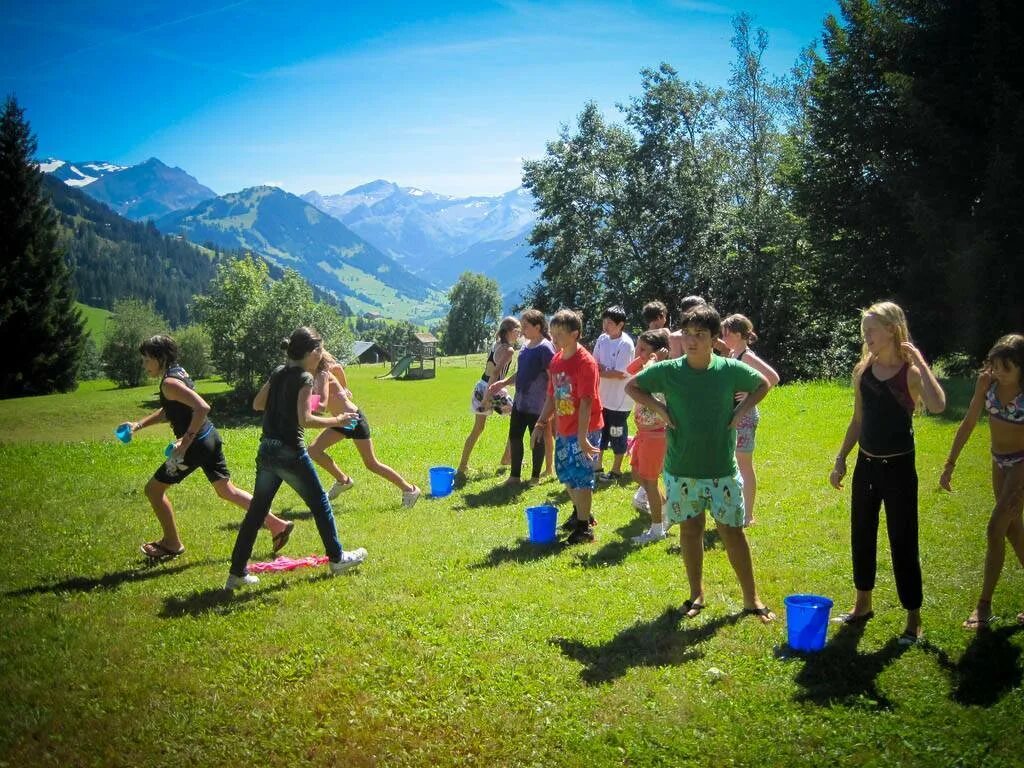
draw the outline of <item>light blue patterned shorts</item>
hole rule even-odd
[[[717,522],[731,527],[742,528],[744,521],[744,506],[742,493],[743,483],[739,471],[733,476],[707,479],[679,477],[664,471],[663,478],[665,483],[667,499],[665,514],[670,522],[680,523],[690,519],[704,512],[709,512]]]

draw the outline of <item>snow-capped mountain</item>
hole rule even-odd
[[[68,186],[77,187],[84,187],[96,181],[107,174],[123,170],[126,167],[103,161],[69,162],[54,158],[48,158],[39,164],[39,169],[65,182]]]
[[[155,157],[144,162],[128,167],[100,161],[69,163],[55,159],[48,159],[39,164],[40,170],[64,181],[67,185],[81,188],[93,198],[106,204],[117,213],[136,221],[156,218],[173,211],[192,207],[205,200],[213,198],[216,194],[180,168],[170,168]]]
[[[505,293],[524,288],[535,276],[526,240],[536,220],[532,195],[521,187],[499,196],[452,197],[414,188],[404,187],[385,180],[376,180],[339,195],[321,195],[314,191],[302,197],[322,211],[340,220],[364,239],[404,264],[407,268],[438,286],[450,286],[466,269],[491,275],[498,279]],[[503,262],[499,274],[493,274],[499,262]]]

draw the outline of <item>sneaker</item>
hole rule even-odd
[[[350,476],[344,483],[339,481],[334,483],[328,492],[328,498],[333,501],[336,498],[343,492],[350,489],[354,486],[354,482]]]
[[[567,544],[573,544],[593,542],[596,538],[593,530],[593,525],[589,522],[584,523],[580,520],[565,540]]]
[[[350,551],[343,552],[339,561],[335,562],[329,562],[330,571],[333,576],[344,572],[360,564],[364,561],[368,554],[366,548],[360,548]]]
[[[608,472],[600,472],[597,476],[597,480],[604,483],[617,482],[622,478],[622,473],[613,471]]]
[[[561,530],[566,531],[570,531],[574,530],[576,526],[577,516],[575,507],[573,507],[571,514],[560,526]],[[597,520],[590,514],[589,521],[589,526],[593,527],[597,525]]]
[[[260,580],[255,575],[246,573],[244,576],[237,576],[233,574],[229,574],[225,586],[225,590],[233,591],[240,587],[257,584]]]
[[[649,513],[650,508],[645,489],[641,486],[637,490],[634,495],[632,502],[634,508],[639,511]]]
[[[402,503],[404,507],[411,508],[415,505],[422,493],[421,489],[417,486],[413,486],[413,490],[402,493]]]
[[[656,530],[650,527],[648,530],[638,536],[632,537],[632,541],[634,544],[643,545],[661,540],[667,538],[667,533],[663,530]]]

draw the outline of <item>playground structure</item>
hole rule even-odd
[[[430,333],[417,333],[413,335],[416,340],[404,353],[400,354],[389,372],[376,378],[408,379],[413,380],[434,378],[436,374],[436,346],[439,340]]]

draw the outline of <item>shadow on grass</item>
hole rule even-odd
[[[604,684],[623,676],[631,667],[652,666],[675,666],[700,659],[705,655],[697,646],[709,640],[722,628],[736,623],[743,615],[739,613],[718,617],[696,625],[697,618],[686,619],[682,607],[671,607],[653,621],[639,622],[622,630],[607,643],[591,646],[579,641],[563,638],[553,638],[548,642],[558,646],[564,655],[585,665],[580,674],[581,680],[588,685]],[[685,619],[685,629],[680,626]]]
[[[90,592],[94,590],[111,590],[129,582],[142,582],[166,576],[174,575],[195,567],[205,566],[228,561],[207,559],[200,561],[180,562],[176,564],[160,564],[152,565],[145,561],[137,567],[108,573],[95,577],[71,577],[58,582],[42,583],[37,585],[3,593],[3,597],[22,597],[39,594],[58,594],[72,592]]]
[[[226,615],[251,607],[255,604],[268,604],[276,601],[272,594],[288,588],[287,582],[282,580],[273,585],[265,587],[247,588],[241,591],[232,591],[221,588],[216,588],[197,591],[186,597],[176,597],[172,596],[165,598],[163,607],[158,615],[162,618],[174,619],[188,616],[199,617],[209,614]]]
[[[548,544],[535,544],[526,539],[520,539],[514,547],[503,546],[495,547],[481,560],[468,566],[472,570],[497,567],[506,563],[524,563],[531,562],[557,555],[565,549],[565,544],[557,540]]]
[[[866,653],[856,650],[865,630],[865,624],[844,624],[821,651],[805,654],[791,650],[789,658],[804,660],[804,664],[794,680],[803,690],[794,695],[794,701],[813,703],[823,707],[838,704],[849,706],[864,706],[876,710],[892,709],[892,702],[877,689],[877,679],[881,672],[911,647],[900,645],[894,637],[877,651]]]
[[[717,529],[704,530],[703,537],[703,549],[705,552],[721,548],[724,552],[724,547]],[[672,554],[677,555],[681,555],[681,548],[678,542],[679,533],[675,533],[674,537],[676,542],[668,547],[667,551]],[[673,535],[670,531],[669,538],[673,538]]]
[[[520,484],[514,485],[506,485],[502,482],[483,491],[463,494],[464,506],[453,506],[453,509],[473,509],[479,507],[499,507],[507,505],[513,502],[527,490],[528,486]]]
[[[1020,665],[1021,648],[1009,641],[1012,636],[1024,630],[1024,626],[1016,625],[991,629],[980,629],[965,650],[959,661],[953,662],[944,650],[929,645],[925,648],[935,655],[940,666],[949,673],[952,685],[951,699],[960,705],[988,708],[999,702],[1007,693],[1020,687],[1024,676]]]
[[[631,538],[643,532],[647,526],[643,518],[636,517],[626,524],[614,530],[620,537],[605,544],[592,554],[585,554],[578,557],[575,564],[585,568],[598,568],[621,564],[631,553],[639,551],[642,547],[631,542]]]

